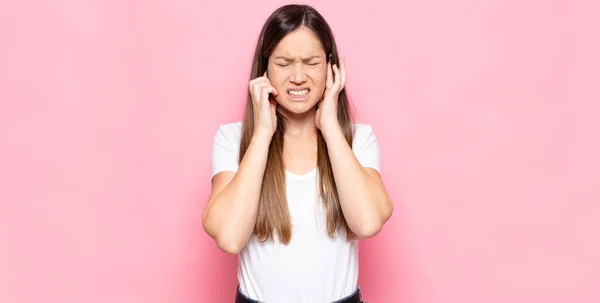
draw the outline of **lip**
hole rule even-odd
[[[302,90],[306,89],[310,91],[311,89],[308,87],[296,87],[292,88],[288,88],[286,91],[288,93],[293,90]]]
[[[308,100],[310,96],[311,89],[308,87],[296,87],[294,88],[290,88],[286,90],[286,94],[289,99],[296,102],[300,102]],[[295,97],[290,94],[289,92],[293,90],[304,90],[304,89],[308,90],[308,92],[305,96],[298,98]]]

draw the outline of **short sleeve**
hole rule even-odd
[[[241,131],[241,124],[237,123],[229,124],[221,125],[214,136],[212,151],[212,172],[211,179],[217,174],[224,171],[229,171],[236,172],[238,169],[238,163],[239,147]]]
[[[353,140],[353,151],[359,162],[363,167],[369,167],[374,169],[381,173],[380,166],[380,151],[378,143],[372,127],[369,125],[359,124],[355,124],[355,132]]]

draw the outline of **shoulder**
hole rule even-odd
[[[221,124],[216,131],[212,147],[212,177],[213,177],[220,172],[225,171],[237,171],[238,165],[239,143],[241,139],[242,122],[236,122],[234,123]]]
[[[356,123],[358,124],[354,124],[354,138],[356,139],[360,139],[368,136],[374,133],[373,128],[371,125],[367,124],[360,124]]]
[[[238,151],[241,140],[242,134],[242,122],[235,122],[220,125],[219,126],[214,135],[213,142],[213,151],[217,153],[223,152],[225,151],[229,152],[234,153]]]
[[[219,130],[222,131],[227,132],[233,135],[237,134],[241,134],[242,126],[242,122],[240,121],[236,122],[233,122],[219,125]]]
[[[352,145],[352,149],[358,160],[362,166],[372,168],[380,172],[380,156],[379,145],[375,136],[372,125],[362,124],[354,124],[354,135]]]
[[[233,123],[220,124],[217,130],[217,136],[221,136],[222,137],[228,141],[234,141],[232,142],[238,141],[238,143],[241,139],[242,131],[242,122],[231,122]]]
[[[364,145],[370,141],[372,141],[376,140],[375,138],[375,134],[372,126],[367,124],[354,124],[353,145],[354,148],[360,147]]]

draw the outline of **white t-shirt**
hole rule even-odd
[[[286,171],[286,185],[288,204],[293,226],[291,242],[287,245],[279,243],[275,234],[275,243],[268,241],[261,243],[254,234],[239,254],[238,279],[240,290],[244,295],[252,299],[270,303],[293,302],[330,303],[350,295],[356,290],[358,277],[358,240],[347,241],[345,230],[340,230],[334,239],[329,238],[326,227],[326,217],[318,197],[317,170],[315,169],[305,174],[297,175]],[[242,122],[220,125],[215,135],[212,151],[212,176],[223,171],[237,171],[239,147],[241,138]],[[379,147],[371,126],[356,123],[352,149],[357,159],[363,166],[373,168],[380,171],[380,158]]]

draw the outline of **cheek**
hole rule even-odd
[[[311,73],[311,77],[315,86],[324,88],[326,83],[326,74],[325,70],[315,70],[315,71]]]
[[[278,79],[281,78],[281,73],[275,69],[270,67],[267,70],[267,78],[273,83],[271,84],[276,84],[272,82],[274,82]]]
[[[281,88],[285,86],[286,75],[283,73],[279,71],[271,69],[269,69],[267,78],[268,78],[272,86],[274,86],[276,89]]]

